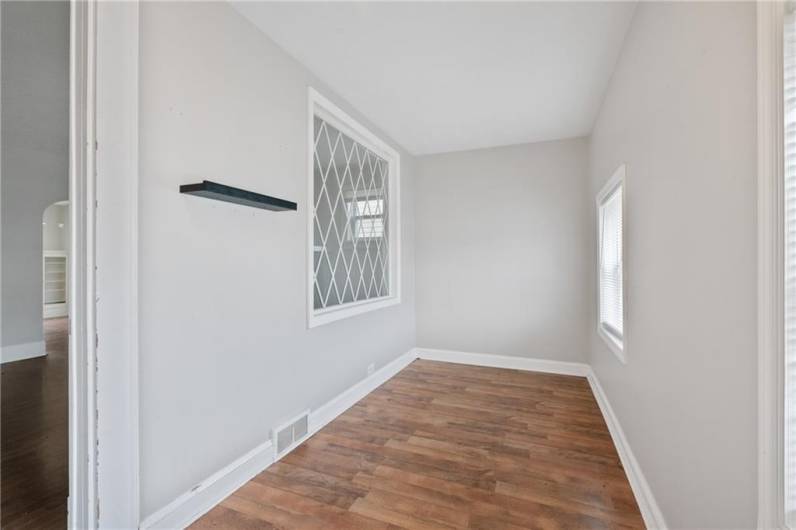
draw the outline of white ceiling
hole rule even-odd
[[[554,3],[346,2],[240,2],[232,4],[258,27],[412,154],[425,154],[589,135],[635,8],[635,3],[617,2]]]

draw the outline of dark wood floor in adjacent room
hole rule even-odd
[[[194,530],[217,528],[327,529],[331,528],[418,529],[476,528],[493,530],[528,528],[643,528],[643,522],[604,420],[585,378],[460,365],[418,360],[314,435],[309,440],[234,493],[193,525]]]
[[[0,525],[4,530],[65,529],[67,520],[66,502],[68,493],[68,349],[67,318],[46,320],[44,325],[48,356],[2,364],[0,387],[2,398],[0,405]]]

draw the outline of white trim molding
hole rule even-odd
[[[375,372],[311,413],[309,427],[311,433],[315,433],[356,403],[402,370],[417,358],[416,350],[411,350],[396,359]]]
[[[401,213],[400,190],[400,156],[398,152],[339,107],[312,87],[308,87],[307,126],[307,282],[306,290],[307,310],[307,327],[311,328],[371,311],[401,304]],[[314,304],[315,278],[315,186],[314,171],[315,141],[314,120],[316,116],[328,123],[345,135],[364,146],[388,162],[389,170],[387,188],[388,236],[388,268],[389,294],[381,297],[345,303],[321,309],[315,309]]]
[[[589,366],[583,363],[500,355],[481,353],[476,353],[424,348],[416,348],[415,350],[418,358],[427,360],[489,367],[541,372],[585,377],[589,371]]]
[[[46,346],[44,341],[37,341],[15,345],[3,346],[0,350],[0,363],[5,363],[40,357],[46,355]]]
[[[275,448],[271,440],[268,440],[196,485],[167,505],[144,519],[140,526],[141,529],[164,529],[185,528],[195,521],[232,493],[276,461]],[[279,457],[283,457],[334,419],[400,371],[417,358],[415,351],[410,350],[337,396],[311,413],[309,417],[309,433]]]
[[[783,2],[757,2],[757,67],[758,121],[757,125],[758,147],[758,528],[784,528],[784,523],[784,291],[784,277],[783,174],[784,170],[783,57],[783,26],[785,7]]]
[[[96,289],[101,295],[97,300],[96,353],[98,360],[97,397],[98,462],[99,524],[100,528],[136,528],[139,524],[139,467],[138,316],[138,168],[139,28],[140,6],[137,0],[121,2],[97,2],[97,61],[96,126],[99,140],[96,149],[97,208],[96,213]]]
[[[667,529],[664,517],[656,502],[649,485],[632,451],[619,422],[595,374],[590,366],[586,363],[558,361],[532,358],[420,348],[416,348],[417,357],[422,359],[471,365],[531,371],[586,377],[605,420],[647,528],[663,530]]]
[[[272,442],[268,440],[202,481],[161,509],[144,519],[140,524],[140,529],[166,529],[185,528],[195,521],[274,462],[274,454]]]
[[[645,524],[648,529],[665,530],[667,527],[662,513],[653,495],[650,487],[633,452],[616,415],[594,371],[590,367],[587,372],[587,379],[604,418],[619,456]]]
[[[68,316],[68,305],[65,301],[64,303],[46,304],[43,305],[43,319],[62,318]]]
[[[70,220],[70,249],[71,263],[68,269],[69,355],[69,471],[68,529],[94,529],[98,527],[97,458],[98,439],[96,430],[97,410],[96,320],[95,257],[96,197],[95,160],[96,132],[95,128],[96,48],[96,17],[97,1],[72,1],[70,5],[70,153],[69,180]]]
[[[470,365],[548,373],[586,378],[590,386],[605,420],[647,528],[666,530],[665,521],[614,412],[596,376],[588,364],[583,363],[422,348],[413,348],[309,414],[309,432],[302,440],[293,446],[292,450],[417,359],[421,359]],[[167,505],[143,520],[140,529],[185,528],[195,521],[244,484],[276,461],[275,448],[272,441],[268,440],[196,485]]]
[[[621,164],[603,186],[595,197],[598,251],[597,288],[597,333],[622,364],[627,364],[625,328],[624,322],[627,320],[624,284],[625,286],[624,247],[625,192],[626,164]],[[601,271],[602,269],[601,260],[603,242],[602,233],[603,232],[601,211],[607,199],[612,196],[617,187],[621,190],[621,211],[623,222],[620,236],[622,243],[622,254],[619,259],[622,266],[622,275],[621,282],[623,315],[622,313],[623,328],[617,337],[602,321],[601,307],[602,303]]]

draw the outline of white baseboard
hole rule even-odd
[[[258,474],[269,467],[275,460],[275,452],[271,441],[269,440],[212,475],[183,494],[167,505],[143,520],[140,525],[140,529],[167,529],[184,528],[188,526]],[[311,436],[342,413],[392,377],[417,358],[415,350],[410,351],[386,365],[311,413],[309,417],[309,433],[302,441]]]
[[[46,346],[44,341],[39,341],[27,343],[0,347],[0,363],[4,363],[17,361],[44,356],[46,355]]]
[[[589,367],[587,378],[605,420],[621,461],[647,528],[652,529],[663,530],[667,528],[665,520],[639,464],[634,455],[622,428],[594,371]]]
[[[417,358],[417,352],[413,349],[386,365],[333,399],[310,414],[310,433],[315,433],[323,427],[378,387],[394,376]]]
[[[417,358],[436,361],[587,377],[610,432],[647,527],[662,530],[666,529],[665,521],[627,441],[615,415],[594,373],[589,365],[582,363],[419,348],[414,348],[388,364],[310,413],[308,438],[399,372]],[[255,476],[267,468],[275,461],[274,448],[269,440],[206,479],[161,509],[146,518],[140,525],[141,529],[170,529],[187,527]]]
[[[662,530],[667,528],[662,513],[655,500],[651,490],[632,451],[616,416],[594,372],[588,364],[528,358],[421,348],[416,348],[417,356],[423,359],[472,365],[542,372],[586,377],[608,427],[647,528]]]
[[[57,304],[44,304],[43,309],[43,319],[65,317],[68,315],[68,303],[59,303]]]
[[[269,440],[212,475],[183,494],[167,505],[143,520],[140,525],[140,529],[168,529],[185,528],[195,521],[274,462],[274,453],[271,441]]]
[[[489,367],[541,372],[565,375],[586,376],[590,369],[588,365],[583,363],[530,358],[489,354],[464,352],[423,348],[415,348],[419,358],[429,360]]]

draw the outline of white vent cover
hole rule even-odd
[[[296,417],[274,430],[273,435],[273,443],[275,447],[276,457],[278,459],[302,441],[308,435],[309,419],[309,410]]]

